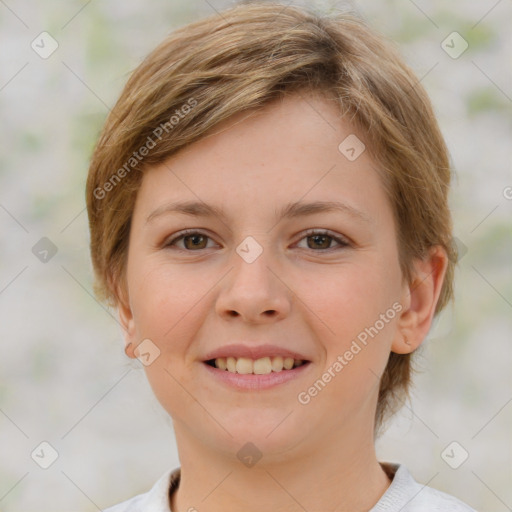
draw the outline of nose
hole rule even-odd
[[[246,323],[262,323],[270,321],[277,321],[286,317],[290,311],[292,291],[286,286],[275,263],[271,269],[272,263],[265,256],[265,250],[255,261],[250,263],[246,261],[237,254],[234,255],[234,267],[221,282],[221,289],[216,302],[217,314],[227,319],[240,316]]]

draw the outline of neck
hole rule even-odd
[[[280,459],[265,455],[250,468],[229,454],[219,457],[219,450],[199,442],[183,424],[176,423],[174,428],[181,461],[181,475],[179,487],[173,494],[171,506],[173,512],[179,512],[198,509],[213,512],[233,512],[243,510],[247,512],[257,512],[268,509],[274,512],[302,512],[306,510],[349,510],[368,511],[375,505],[390,485],[390,480],[377,460],[373,440],[373,430],[357,432],[349,438],[334,431],[329,438],[322,436],[316,444],[300,445],[289,451]]]

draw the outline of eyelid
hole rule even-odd
[[[165,239],[162,245],[164,248],[169,247],[182,239],[187,236],[195,234],[201,235],[213,240],[213,237],[209,233],[201,228],[190,228],[178,232]],[[177,249],[186,252],[196,252],[194,251],[189,251],[182,249]]]
[[[323,252],[329,252],[334,250],[353,246],[354,244],[352,240],[346,236],[336,233],[324,228],[309,228],[309,229],[299,234],[300,237],[298,243],[308,236],[319,235],[323,235],[328,236],[338,243],[340,247],[334,247],[327,249],[316,250],[310,249],[310,251],[322,253]],[[163,243],[164,248],[170,247],[188,235],[196,234],[205,236],[211,240],[214,238],[208,234],[209,233],[201,228],[190,228],[179,232],[165,239]],[[179,251],[192,253],[195,252],[201,252],[201,249],[194,251],[178,248]]]
[[[349,246],[353,246],[354,244],[352,240],[346,236],[341,234],[336,233],[324,228],[310,228],[301,234],[299,241],[308,236],[317,235],[324,235],[328,236],[339,243],[341,247]],[[325,252],[336,248],[332,248],[321,251],[315,251],[318,252]]]

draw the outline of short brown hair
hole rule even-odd
[[[322,92],[364,135],[367,148],[374,159],[392,206],[397,229],[400,264],[404,278],[411,282],[413,258],[424,258],[431,247],[439,244],[447,251],[449,261],[436,311],[436,315],[453,296],[453,280],[456,250],[452,243],[452,226],[448,200],[451,173],[448,154],[428,97],[415,75],[403,61],[392,43],[369,27],[354,13],[320,14],[307,9],[273,2],[239,5],[176,30],[145,58],[131,76],[107,119],[92,157],[86,187],[86,199],[90,228],[90,246],[95,278],[94,288],[97,298],[117,307],[120,290],[126,290],[125,275],[131,218],[144,169],[164,161],[181,149],[202,138],[214,126],[241,111],[259,109],[286,94],[301,91]],[[411,356],[391,353],[381,381],[375,422],[377,427],[399,407],[408,394],[411,372]]]

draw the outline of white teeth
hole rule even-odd
[[[277,372],[281,371],[283,368],[283,358],[282,356],[278,356],[273,358],[272,359],[272,364],[271,362],[272,370],[272,371]]]
[[[272,368],[271,359],[268,357],[264,357],[253,362],[253,373],[256,374],[268,374],[272,372]]]
[[[272,372],[281,372],[283,369],[288,370],[303,364],[302,360],[289,357],[275,356],[277,357],[265,357],[255,360],[243,357],[237,358],[234,357],[220,358],[215,359],[215,367],[222,370],[226,370],[233,373],[246,374],[269,374]]]
[[[222,370],[226,370],[227,369],[227,365],[226,358],[219,358],[215,360],[216,366],[218,368]]]
[[[233,373],[236,373],[236,359],[233,357],[228,357],[226,361],[226,366],[227,370]]]
[[[242,374],[246,374],[253,373],[253,365],[251,359],[241,357],[236,360],[236,372]]]
[[[293,367],[294,363],[294,359],[292,358],[285,358],[283,363],[284,369],[290,370]]]

